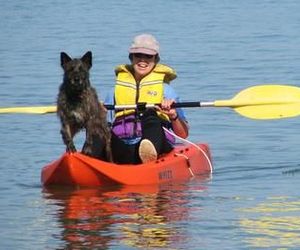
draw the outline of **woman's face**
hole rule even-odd
[[[134,53],[132,59],[132,63],[134,71],[134,75],[137,81],[139,81],[144,77],[150,73],[154,67],[156,63],[155,60],[155,55],[150,55],[138,53]]]

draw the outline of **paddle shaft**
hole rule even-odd
[[[27,106],[29,107],[10,107],[0,108],[0,114],[18,113],[29,114],[44,114],[55,113],[57,110],[56,106],[39,106],[31,107]],[[135,109],[139,109],[152,108],[161,104],[150,104],[140,103],[142,104],[122,105],[110,105],[112,104],[103,105],[109,110],[114,110]],[[198,102],[182,102],[180,103],[174,103],[171,107],[177,108],[182,107],[180,108],[193,107],[199,107],[203,106],[202,103]],[[211,106],[213,106],[213,103],[211,103]]]
[[[201,107],[213,107],[215,103],[211,102],[178,102],[180,103],[175,103],[171,106],[174,108],[184,108]],[[135,109],[139,107],[140,106],[146,108],[152,108],[156,106],[159,106],[159,104],[143,104],[121,105],[111,105],[105,105],[105,107],[109,110],[114,110],[131,109]]]

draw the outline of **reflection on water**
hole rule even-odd
[[[61,240],[65,242],[65,247],[69,249],[78,249],[83,247],[104,249],[108,247],[121,245],[133,247],[167,247],[179,245],[183,239],[180,227],[176,226],[176,222],[187,221],[190,207],[189,202],[188,192],[189,187],[185,184],[156,186],[128,187],[120,187],[113,190],[93,189],[66,190],[60,188],[44,190],[44,198],[53,201],[50,203],[56,206],[57,212],[55,216],[63,229],[61,235]],[[200,190],[204,189],[200,182],[197,188]]]
[[[291,247],[296,248],[300,248],[300,201],[290,197],[272,197],[254,207],[247,208],[239,210],[243,213],[243,217],[240,221],[240,226],[249,234],[245,241],[253,247],[278,248],[278,247],[287,248]]]

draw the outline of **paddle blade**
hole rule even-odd
[[[0,108],[0,114],[9,113],[16,113],[33,114],[38,114],[55,113],[56,111],[56,106],[40,106],[38,107],[14,107]]]
[[[216,101],[214,106],[222,107],[226,106],[228,107],[232,107],[235,111],[244,116],[253,119],[279,119],[293,117],[300,115],[300,88],[295,86],[281,85],[260,85],[258,86],[254,86],[246,89],[237,94],[233,99],[226,101]]]

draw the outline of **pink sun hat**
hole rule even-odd
[[[134,38],[132,43],[129,49],[129,53],[140,53],[144,54],[153,55],[159,54],[159,44],[155,37],[150,34],[142,34],[140,35],[139,35]]]

